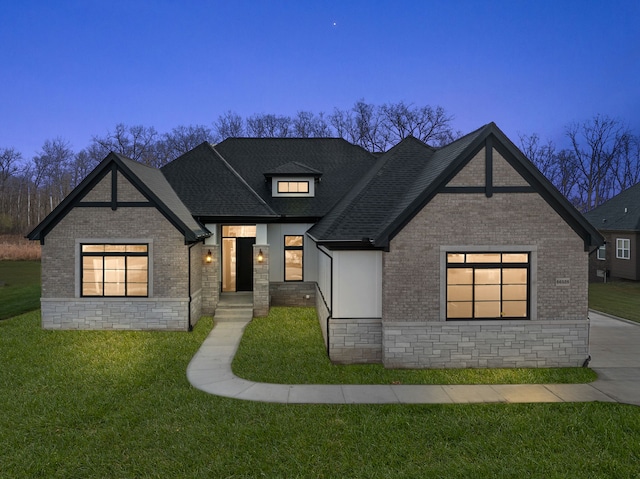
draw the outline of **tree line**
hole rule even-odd
[[[40,150],[28,159],[14,148],[0,146],[0,233],[25,233],[34,227],[64,199],[111,150],[152,167],[160,167],[204,142],[217,143],[229,137],[341,137],[372,152],[382,152],[411,135],[437,148],[449,143],[462,134],[453,128],[453,117],[440,106],[418,106],[402,102],[378,105],[359,100],[349,109],[335,109],[330,114],[299,111],[293,116],[269,114],[256,114],[244,118],[231,110],[223,113],[209,125],[176,126],[170,132],[160,133],[153,127],[119,124],[102,136],[93,136],[88,146],[75,153],[68,141],[61,137],[45,140]],[[640,180],[640,138],[632,133],[621,121],[598,115],[592,119],[566,126],[567,148],[560,149],[550,140],[544,141],[536,134],[520,134],[520,147],[525,154],[560,191],[582,211],[587,211]]]

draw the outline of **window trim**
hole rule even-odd
[[[616,259],[630,260],[630,248],[631,244],[629,238],[616,238]],[[625,254],[626,251],[626,256]]]
[[[153,238],[76,238],[75,241],[75,297],[81,299],[89,300],[112,301],[120,301],[124,299],[128,301],[144,301],[154,297],[154,263],[152,259],[154,250],[154,242]],[[147,245],[147,296],[85,296],[82,292],[83,285],[82,280],[83,273],[82,268],[82,257],[82,244],[93,244],[97,245],[101,244],[122,245]]]
[[[596,259],[602,261],[606,260],[606,245],[601,245],[596,251]]]
[[[283,278],[284,282],[304,282],[304,234],[285,234],[283,238]],[[287,251],[301,251],[302,258],[301,265],[302,274],[301,275],[301,279],[287,279]],[[287,237],[297,237],[301,238],[302,242],[302,246],[287,246]]]

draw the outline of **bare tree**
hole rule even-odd
[[[19,163],[22,159],[21,153],[12,148],[4,148],[0,150],[0,232],[4,231],[9,232],[15,226],[12,213],[13,195],[13,190],[12,186],[14,177],[19,171]]]
[[[356,130],[352,112],[348,110],[341,110],[335,107],[333,112],[329,117],[329,121],[337,136],[346,140],[352,143],[356,142],[358,136]]]
[[[180,126],[173,128],[171,132],[163,134],[161,140],[157,142],[155,147],[156,157],[156,166],[161,166],[189,151],[204,142],[213,142],[213,136],[210,128],[202,125],[190,125],[188,126]]]
[[[284,138],[290,136],[291,117],[285,116],[280,116],[272,114],[255,114],[247,119],[246,123],[248,136],[259,138]]]
[[[588,211],[599,205],[611,197],[616,192],[613,171],[614,162],[624,149],[625,140],[630,134],[626,126],[619,121],[606,116],[596,115],[592,120],[581,123],[573,123],[566,128],[566,134],[571,142],[573,153],[577,161],[579,176],[578,184],[580,199],[579,207],[584,211]]]
[[[236,113],[229,110],[225,113],[219,116],[217,120],[214,123],[214,142],[220,142],[227,138],[235,138],[244,136],[243,118]]]
[[[84,149],[75,154],[71,163],[71,174],[72,172],[71,182],[73,187],[77,186],[99,163],[102,160],[88,149]]]
[[[136,161],[138,161],[149,166],[160,166],[155,153],[155,146],[158,134],[154,127],[145,127],[141,125],[127,126],[121,123],[117,124],[113,132],[108,132],[106,136],[102,137],[94,136],[92,140],[95,145],[101,150],[102,157],[106,157],[110,151],[116,152]]]
[[[543,144],[538,135],[534,133],[531,135],[521,134],[519,138],[520,140],[520,147],[525,155],[541,172],[564,196],[572,201],[576,201],[578,173],[578,166],[575,156],[571,150],[556,150],[555,144],[550,140]]]
[[[33,160],[34,170],[34,182],[38,196],[39,215],[44,202],[41,201],[42,192],[48,196],[49,212],[72,190],[72,182],[71,163],[73,156],[73,152],[70,147],[69,142],[61,138],[56,138],[52,140],[46,139],[38,155],[34,156]],[[40,186],[44,187],[46,191],[37,191]],[[41,213],[47,214],[46,210]]]
[[[612,171],[614,175],[616,192],[620,192],[640,182],[640,137],[629,134],[626,134],[621,137],[621,147],[617,156],[613,159],[612,166]]]
[[[379,108],[385,128],[388,132],[390,143],[394,144],[411,135],[426,143],[436,146],[443,146],[454,140],[460,134],[453,131],[451,125],[453,118],[447,114],[443,108],[438,105],[435,109],[430,106],[416,107],[401,102],[393,104],[386,104]]]

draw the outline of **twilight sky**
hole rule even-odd
[[[318,0],[266,1],[160,0],[0,0],[0,148],[15,147],[28,159],[38,152],[45,139],[65,138],[76,152],[88,145],[94,135],[103,136],[117,124],[153,126],[161,133],[179,125],[202,124],[209,126],[221,114],[230,109],[245,117],[255,113],[294,114],[300,110],[330,113],[334,107],[346,109],[362,98],[375,105],[401,101],[418,105],[443,106],[454,118],[454,127],[466,133],[492,120],[517,144],[518,133],[534,134],[560,142],[567,123],[588,120],[598,113],[623,120],[640,134],[640,1],[636,0],[437,0]]]

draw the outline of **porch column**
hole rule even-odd
[[[220,283],[220,246],[216,244],[205,244],[202,249],[203,253],[202,266],[202,314],[207,315],[213,315],[217,306],[219,301]],[[209,250],[211,253],[211,262],[208,262],[207,258]]]
[[[270,305],[269,284],[269,245],[263,244],[256,244],[253,247],[253,310],[254,317],[260,317],[268,315]]]

